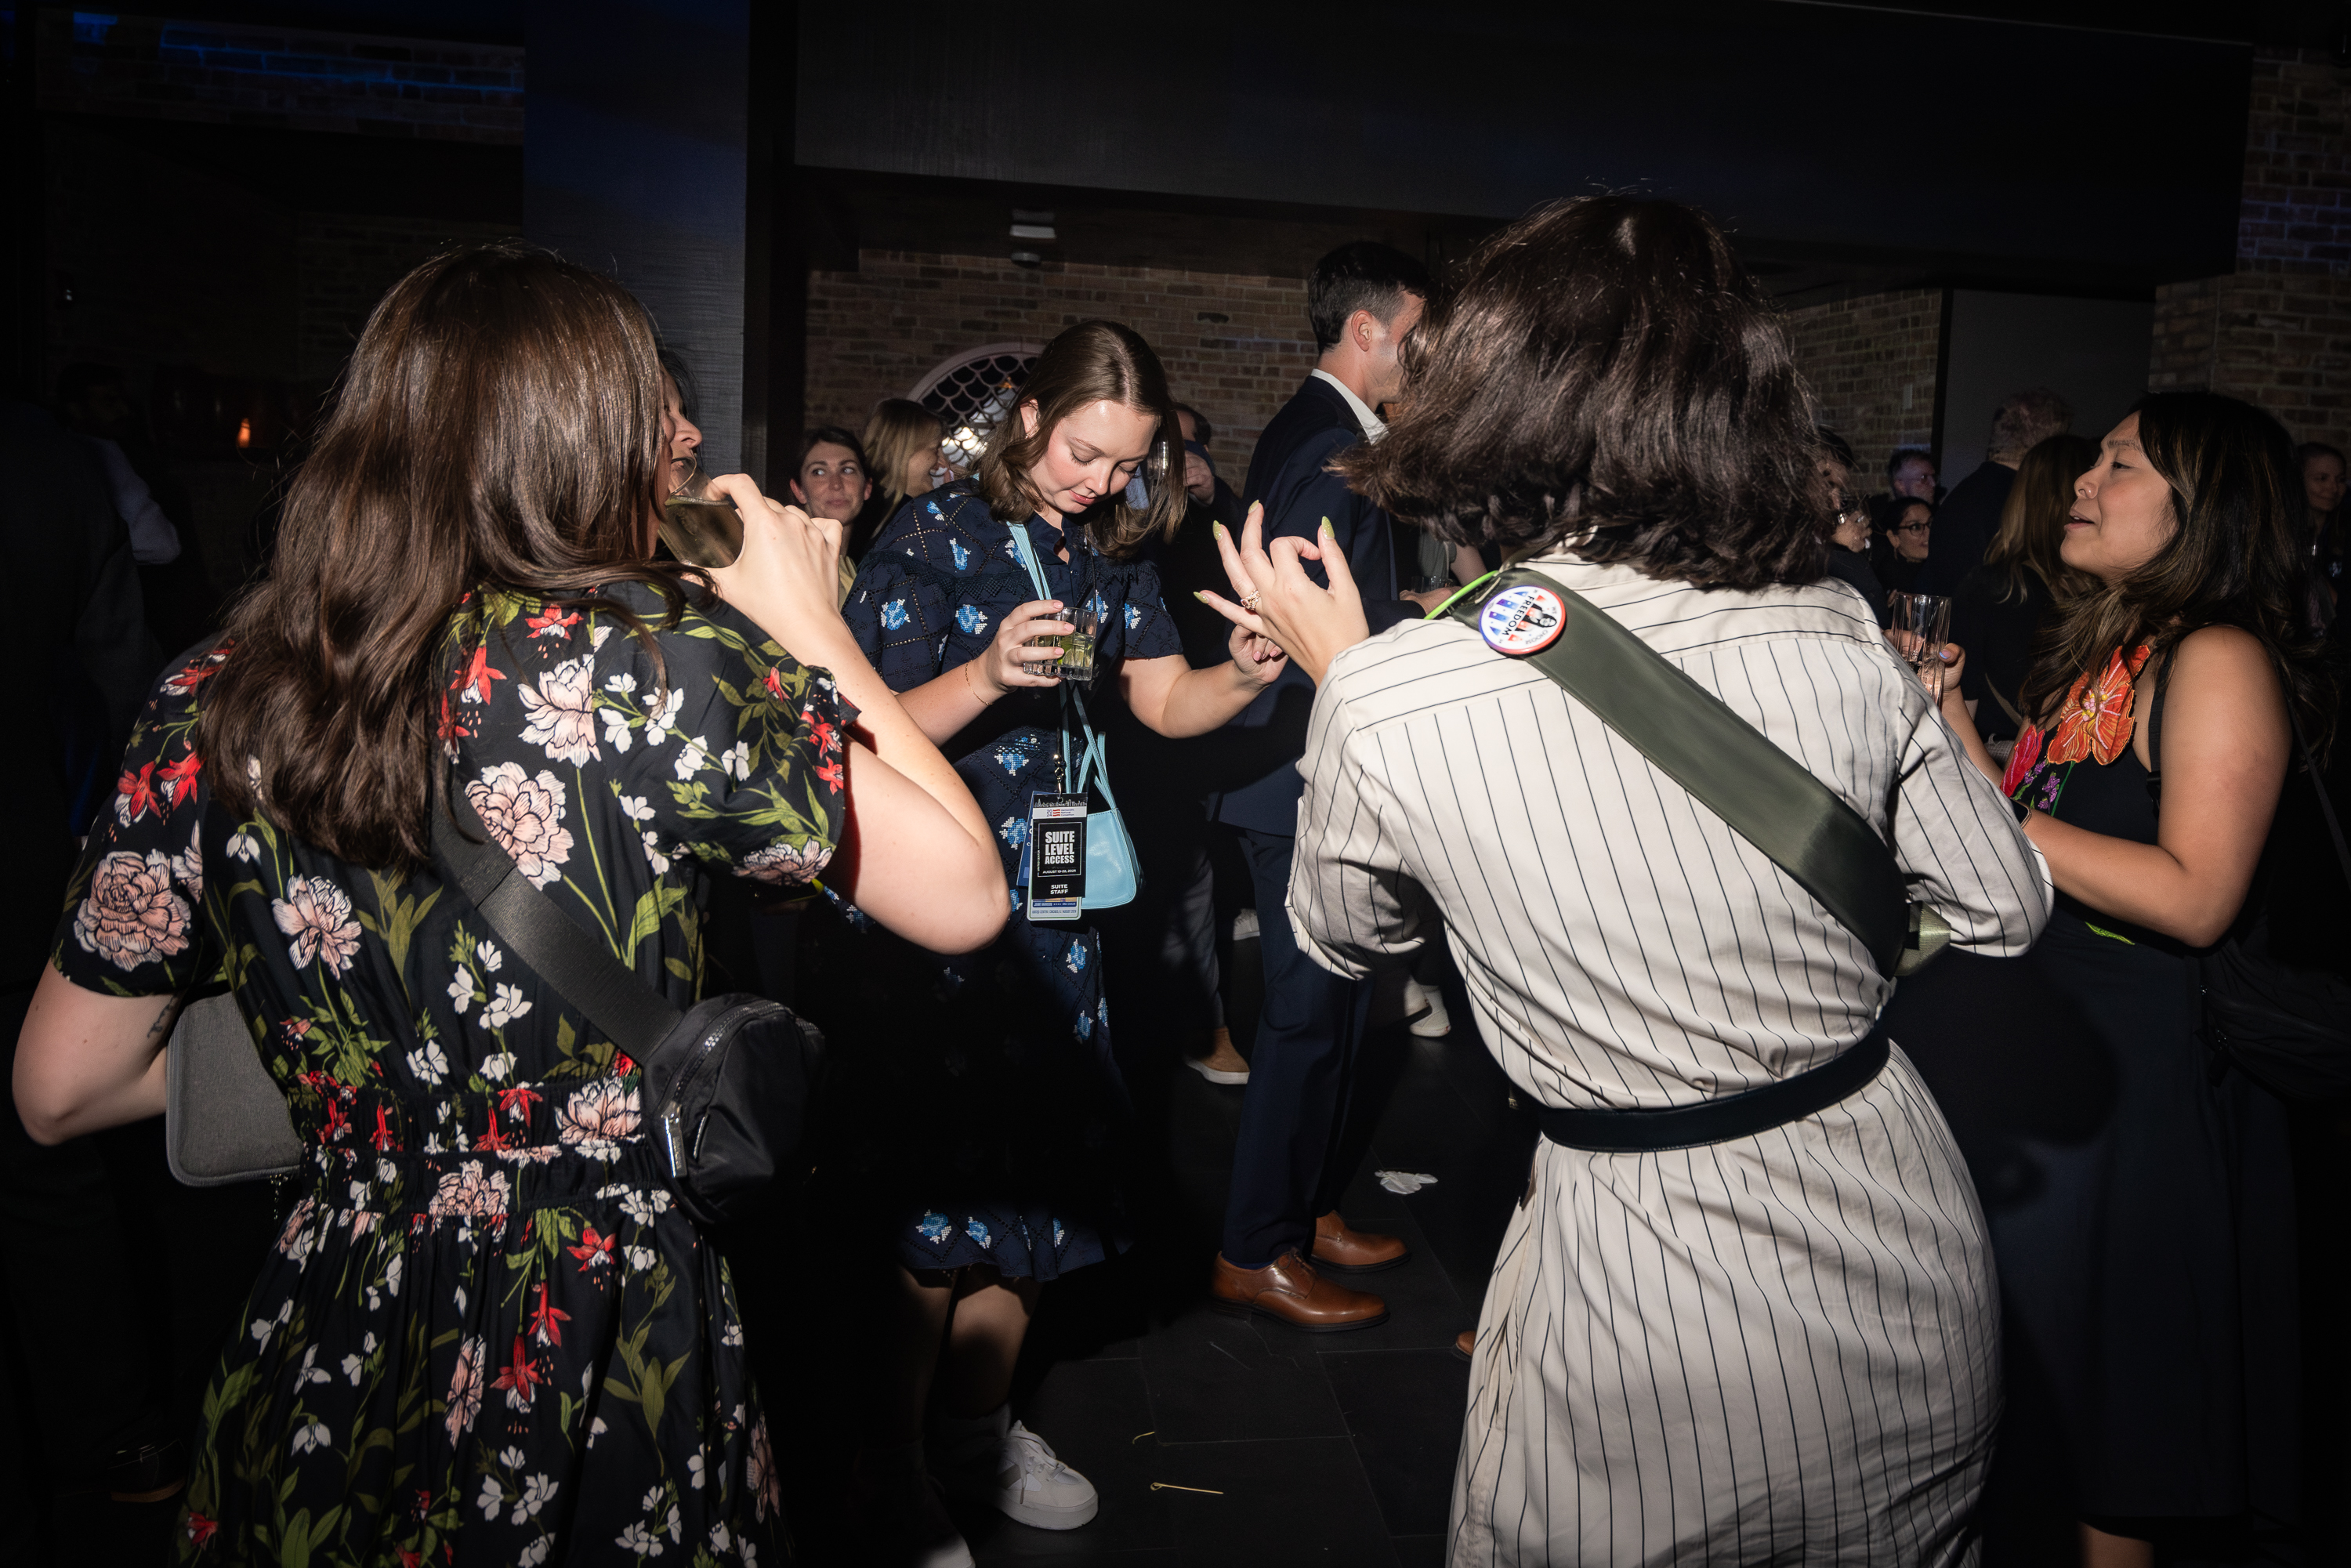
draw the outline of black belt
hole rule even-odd
[[[1842,1101],[1875,1079],[1888,1061],[1891,1041],[1881,1028],[1875,1028],[1864,1040],[1830,1061],[1769,1084],[1694,1104],[1651,1110],[1599,1110],[1538,1107],[1538,1124],[1543,1135],[1561,1145],[1590,1152],[1656,1152],[1699,1146],[1752,1135],[1804,1118]]]

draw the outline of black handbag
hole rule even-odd
[[[2344,977],[2343,956],[2282,953],[2287,935],[2275,921],[2282,878],[2292,870],[2306,870],[2311,857],[2300,853],[2293,831],[2282,831],[2304,804],[2283,796],[2243,909],[2222,941],[2197,956],[2202,1008],[2200,1033],[2213,1058],[2216,1079],[2231,1064],[2283,1099],[2325,1102],[2351,1095],[2351,982]],[[2297,779],[2306,781],[2316,816],[2325,822],[2345,884],[2334,905],[2351,894],[2351,850],[2313,750],[2289,700],[2288,716],[2302,768],[2290,769],[2283,789],[2293,792]],[[2149,794],[2160,810],[2159,724],[2172,660],[2167,654],[2148,714],[2149,755],[2158,762],[2148,779]]]
[[[792,1167],[807,1129],[825,1041],[816,1027],[771,999],[741,993],[705,998],[682,1013],[530,883],[489,837],[462,790],[449,792],[457,821],[439,810],[434,814],[434,846],[445,876],[458,885],[491,929],[540,977],[642,1067],[643,1126],[663,1155],[674,1199],[695,1224],[716,1229],[743,1218],[779,1174]]]

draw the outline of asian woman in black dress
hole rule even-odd
[[[2153,394],[2105,437],[2095,465],[2077,478],[2061,559],[2096,585],[2065,604],[2018,704],[2030,720],[2001,770],[1961,714],[1954,721],[1980,768],[2002,779],[2059,891],[2057,915],[2025,965],[2029,1002],[2006,1026],[2034,1040],[2037,1077],[2001,1092],[2039,1105],[2067,1131],[2022,1145],[2035,1176],[1986,1203],[2009,1313],[2010,1443],[2037,1451],[2031,1476],[2077,1524],[2084,1563],[2136,1568],[2191,1542],[2239,1552],[2291,1531],[2296,1512],[2296,1341],[2293,1203],[2283,1105],[2238,1070],[2213,1063],[2200,1040],[2195,952],[2222,939],[2245,906],[2294,753],[2288,711],[2323,745],[2333,697],[2303,619],[2307,566],[2296,537],[2292,445],[2273,417],[2217,393]],[[2090,1061],[2095,1071],[2064,1076],[2067,1059]]]

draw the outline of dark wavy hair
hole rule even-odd
[[[1141,335],[1122,323],[1098,319],[1078,322],[1053,338],[1032,366],[1021,388],[1020,403],[1038,405],[1037,430],[1028,434],[1016,411],[996,424],[974,476],[976,487],[998,519],[1026,522],[1040,505],[1027,476],[1044,455],[1059,422],[1098,401],[1109,401],[1157,417],[1158,428],[1147,464],[1160,475],[1144,509],[1130,508],[1122,497],[1105,497],[1083,516],[1094,546],[1113,558],[1128,557],[1155,531],[1172,541],[1188,506],[1178,466],[1169,462],[1179,427],[1162,362]]]
[[[2116,649],[2147,643],[2159,657],[2193,631],[2210,625],[2235,625],[2259,639],[2283,666],[2289,697],[2314,747],[2325,747],[2333,727],[2335,681],[2322,662],[2322,641],[2304,622],[2308,595],[2307,558],[2296,537],[2301,478],[2286,429],[2267,411],[2224,394],[2199,391],[2147,394],[2137,405],[2139,445],[2147,464],[2168,484],[2174,532],[2151,559],[2124,578],[2065,601],[2022,687],[2021,706],[2027,715],[2050,716],[2078,676],[2104,665]]]
[[[272,573],[235,605],[226,626],[229,656],[204,689],[195,742],[222,802],[241,814],[257,805],[246,760],[257,767],[258,798],[270,818],[308,843],[351,862],[407,873],[428,862],[441,701],[455,649],[488,634],[483,613],[454,622],[467,594],[494,586],[619,613],[660,661],[643,622],[592,591],[622,580],[648,582],[665,597],[674,622],[687,594],[675,572],[649,561],[664,455],[661,371],[653,329],[638,301],[611,280],[518,243],[458,249],[421,265],[393,287],[371,315],[310,455],[289,485]]]
[[[1353,446],[1336,465],[1367,499],[1455,544],[1498,545],[1507,555],[1565,541],[1585,560],[1630,564],[1650,577],[1738,590],[1815,581],[1825,573],[1830,501],[1820,482],[1812,411],[1783,328],[1716,225],[1696,208],[1668,201],[1605,194],[1550,204],[1510,225],[1481,245],[1402,348],[1408,380],[1402,410],[1381,442]]]

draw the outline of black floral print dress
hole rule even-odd
[[[946,958],[875,930],[830,931],[841,950],[818,961],[835,984],[808,1005],[831,1040],[848,1043],[871,1077],[863,1090],[837,1099],[869,1110],[845,1128],[845,1165],[862,1202],[880,1206],[900,1262],[915,1270],[991,1264],[1007,1277],[1047,1280],[1101,1260],[1124,1243],[1120,1196],[1126,1095],[1113,1055],[1100,936],[1089,922],[1030,923],[1017,876],[1032,793],[1061,789],[1061,697],[1056,689],[1027,688],[1007,695],[944,747],[996,831],[1014,912],[998,941],[975,954]],[[985,652],[1005,613],[1039,596],[1015,552],[1009,528],[962,482],[905,503],[869,549],[842,614],[891,688],[910,691]],[[1072,519],[1068,562],[1054,558],[1056,529],[1040,521],[1029,526],[1052,594],[1069,604],[1093,598],[1102,614],[1097,678],[1113,681],[1120,660],[1181,654],[1180,636],[1162,603],[1155,568],[1097,553]]]
[[[134,731],[120,787],[70,889],[54,962],[77,985],[119,994],[158,995],[225,977],[311,1151],[306,1180],[210,1386],[178,1542],[183,1562],[332,1564],[775,1563],[788,1561],[774,1461],[725,1263],[670,1200],[655,1153],[641,1132],[638,1069],[539,979],[430,871],[404,881],[328,856],[257,815],[240,821],[209,800],[207,767],[191,748],[205,681],[234,651],[213,651],[163,679]],[[695,998],[702,956],[698,910],[708,873],[807,882],[827,862],[842,824],[844,707],[828,674],[801,666],[723,604],[656,632],[667,681],[620,617],[493,591],[471,598],[454,623],[440,727],[454,779],[529,879],[682,1009]],[[633,583],[609,593],[657,627],[660,596]]]

